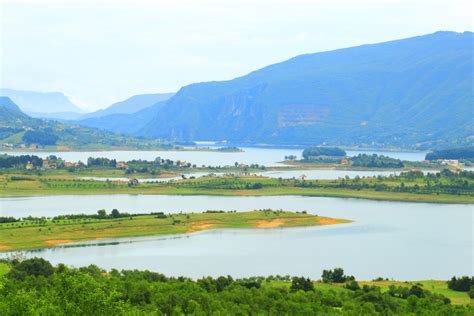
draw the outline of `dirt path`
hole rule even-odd
[[[339,224],[339,221],[337,219],[331,218],[327,218],[322,217],[319,221],[321,225],[326,225]]]
[[[12,249],[12,247],[5,245],[0,244],[0,251],[7,251],[11,249]]]
[[[212,228],[214,225],[212,223],[204,221],[200,222],[196,222],[191,224],[191,228],[185,233],[191,233],[207,229]]]
[[[280,226],[284,224],[285,221],[282,219],[274,219],[269,221],[267,220],[261,220],[256,222],[256,228],[275,228]]]
[[[63,239],[60,239],[56,240],[48,240],[44,242],[49,246],[55,246],[59,244],[62,244],[74,242],[71,240]]]

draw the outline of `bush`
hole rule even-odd
[[[8,274],[9,277],[16,279],[21,280],[29,276],[41,276],[48,277],[54,273],[54,269],[51,263],[42,258],[34,258],[28,259],[14,264],[12,268]]]
[[[448,281],[448,288],[457,291],[467,292],[471,290],[471,289],[474,285],[474,277],[463,276],[457,279],[454,275],[450,281]]]
[[[333,270],[323,270],[322,277],[323,282],[328,283],[342,283],[355,280],[354,276],[350,276],[344,275],[344,270],[341,268],[336,268]]]
[[[312,282],[309,278],[299,277],[293,277],[292,279],[292,283],[290,289],[293,293],[294,292],[301,290],[306,292],[309,291],[313,291],[314,289],[313,283]]]
[[[55,145],[58,139],[58,137],[51,132],[47,131],[28,131],[23,135],[22,139],[25,143],[30,144],[37,144],[45,146],[50,145]]]
[[[343,150],[339,148],[335,147],[311,147],[304,149],[302,156],[303,155],[304,160],[311,160],[313,157],[324,156],[341,157],[346,156],[346,152]]]

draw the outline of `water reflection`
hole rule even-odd
[[[27,253],[28,256],[41,256],[55,263],[61,262],[77,266],[96,264],[104,268],[133,269],[148,269],[175,276],[183,275],[197,278],[206,275],[232,275],[236,277],[277,274],[303,275],[319,279],[322,269],[342,267],[349,273],[360,279],[371,279],[381,276],[405,280],[428,279],[447,279],[454,275],[472,275],[473,237],[473,205],[456,205],[395,202],[332,198],[288,196],[266,197],[138,196],[109,195],[100,197],[99,202],[121,205],[120,209],[137,209],[135,202],[151,211],[152,207],[168,212],[191,211],[203,211],[208,209],[247,210],[258,208],[270,208],[297,211],[307,210],[310,214],[355,220],[350,224],[316,227],[259,230],[253,229],[229,229],[208,231],[187,235],[115,239],[86,242]],[[63,213],[65,207],[73,202],[66,196],[50,198],[48,210]],[[80,197],[76,202],[81,204],[94,197]],[[36,198],[30,202],[40,205],[44,204]],[[92,204],[97,211],[97,204]],[[10,207],[16,203],[9,202]]]

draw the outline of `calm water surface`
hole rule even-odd
[[[268,166],[277,166],[279,162],[283,161],[285,156],[292,155],[300,157],[303,149],[271,148],[260,148],[251,147],[247,148],[242,148],[243,152],[230,153],[195,151],[106,151],[84,152],[34,152],[34,154],[44,158],[50,155],[55,155],[62,158],[67,161],[75,162],[80,161],[86,162],[89,157],[103,157],[111,159],[116,159],[120,161],[126,161],[136,159],[153,160],[157,157],[164,159],[178,160],[190,162],[197,165],[216,166],[225,166],[232,165],[236,162],[248,164],[258,164]],[[421,161],[424,159],[425,153],[417,152],[401,152],[379,151],[347,151],[348,156],[353,156],[362,153],[366,153],[370,154],[374,153],[381,154],[395,158],[406,160]],[[22,155],[31,153],[19,152],[2,152],[12,155]]]
[[[232,275],[238,277],[255,275],[286,274],[319,278],[323,269],[342,267],[349,273],[360,279],[370,279],[381,276],[404,280],[427,279],[446,279],[454,275],[473,275],[473,205],[458,205],[409,203],[333,198],[289,196],[265,197],[179,196],[123,195],[100,195],[96,196],[65,196],[4,198],[0,200],[0,216],[50,216],[75,212],[93,213],[102,208],[133,212],[165,211],[170,212],[197,212],[213,209],[236,210],[241,211],[262,208],[282,209],[296,211],[307,211],[312,214],[351,219],[355,223],[333,226],[306,228],[260,230],[217,230],[182,236],[135,238],[83,243],[79,245],[55,248],[28,253],[29,256],[41,256],[55,263],[63,262],[70,265],[80,266],[93,263],[105,268],[149,269],[171,275],[184,275],[192,277],[207,275]]]
[[[286,170],[282,171],[270,171],[255,173],[255,175],[273,178],[282,178],[286,179],[295,178],[300,178],[304,175],[307,180],[332,180],[346,177],[355,178],[356,176],[363,177],[372,177],[380,175],[384,176],[393,175],[397,175],[401,172],[393,171],[367,171],[363,170],[359,171],[349,170]],[[173,181],[183,179],[179,175],[178,177],[160,178],[138,178],[138,182],[162,182]],[[109,180],[114,181],[128,181],[130,178],[122,177],[117,178],[99,177],[80,177],[81,179],[101,181],[105,181]],[[212,173],[197,172],[193,173],[184,173],[185,178],[193,177],[197,178],[210,175],[217,176],[222,176],[226,173]],[[237,175],[240,173],[231,173]]]

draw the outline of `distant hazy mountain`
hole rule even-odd
[[[89,127],[98,128],[117,133],[127,135],[134,135],[148,123],[153,118],[157,115],[159,111],[164,105],[166,101],[162,101],[132,114],[113,114],[102,116],[83,119],[78,121],[74,121],[74,123]]]
[[[81,119],[101,117],[114,114],[128,114],[135,113],[141,110],[149,107],[159,102],[164,101],[172,97],[175,93],[162,93],[158,94],[148,94],[136,95],[129,98],[123,101],[115,103],[105,109],[99,110],[95,112],[86,114],[81,117]]]
[[[29,115],[36,118],[55,119],[60,121],[71,120],[75,120],[79,119],[84,115],[83,113],[73,112],[60,112],[46,113],[32,112],[28,112],[28,116]]]
[[[326,52],[298,56],[287,61],[269,66],[242,77],[227,81],[192,84],[183,88],[164,105],[150,122],[137,133],[143,136],[182,141],[203,140],[224,140],[241,143],[362,145],[379,146],[428,147],[468,143],[474,140],[473,91],[473,33],[438,32],[433,34],[405,39]]]
[[[37,117],[62,118],[69,118],[71,119],[84,113],[84,111],[71,102],[65,95],[59,92],[41,92],[17,90],[2,88],[0,91],[0,96],[7,96],[20,107],[21,110],[32,116]]]

